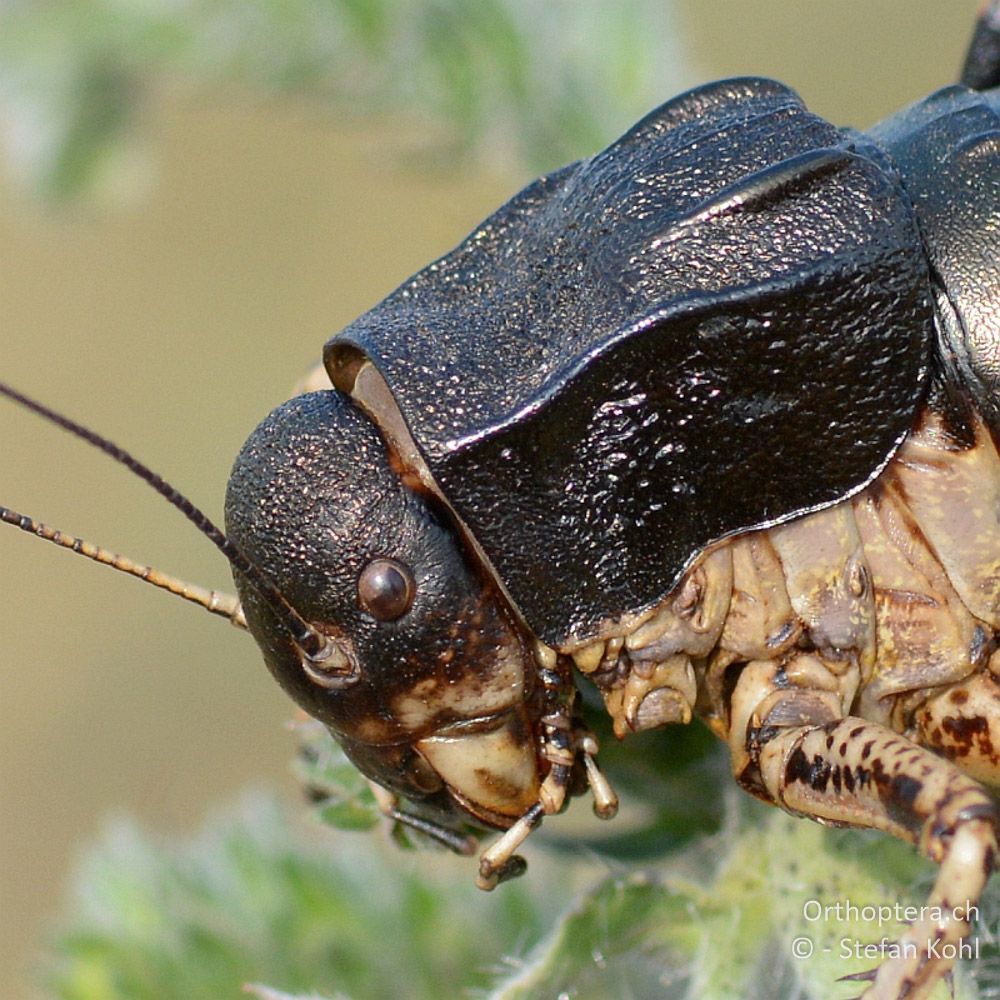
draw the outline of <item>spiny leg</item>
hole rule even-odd
[[[952,765],[894,732],[861,719],[851,718],[782,730],[757,749],[760,778],[773,801],[796,813],[829,822],[882,829],[916,845],[941,866],[922,917],[905,931],[896,954],[874,971],[872,983],[863,996],[868,1000],[918,1000],[928,996],[936,983],[952,967],[957,946],[969,931],[969,914],[973,914],[995,863],[998,818],[995,806],[983,788]]]

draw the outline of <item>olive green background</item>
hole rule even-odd
[[[528,178],[483,165],[421,170],[388,158],[405,121],[346,127],[304,99],[282,102],[231,92],[181,100],[164,93],[148,107],[143,124],[149,152],[119,199],[55,208],[34,202],[8,179],[0,180],[0,376],[104,432],[151,464],[212,515],[220,516],[228,468],[244,437],[317,356],[325,337],[452,244]],[[212,805],[248,786],[280,787],[295,796],[287,768],[294,744],[284,727],[292,708],[266,675],[252,642],[219,620],[5,527],[0,542],[0,997],[31,996],[29,967],[69,883],[75,853],[109,814],[128,810],[163,832],[190,830]],[[748,72],[776,76],[799,89],[813,109],[839,123],[865,125],[955,77],[977,4],[972,0],[712,3],[679,0],[673,5],[686,63],[676,68],[681,86]],[[225,562],[177,515],[105,458],[0,401],[0,502],[206,585],[229,587]]]

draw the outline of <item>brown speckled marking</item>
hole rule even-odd
[[[968,717],[947,717],[942,720],[942,728],[952,739],[956,747],[957,755],[964,755],[968,753],[974,741],[981,743],[987,752],[992,754],[992,744],[989,739],[990,725],[987,719],[982,716]]]
[[[922,742],[935,749],[948,759],[956,761],[966,773],[996,785],[1000,771],[1000,691],[991,671],[983,670],[952,689],[928,700],[916,713],[915,720]]]

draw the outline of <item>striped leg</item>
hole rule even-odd
[[[892,731],[861,719],[849,717],[827,723],[784,729],[757,750],[760,778],[770,798],[791,811],[827,822],[880,829],[916,844],[941,867],[925,911],[928,915],[910,926],[899,943],[899,953],[862,978],[871,980],[865,1000],[915,1000],[928,996],[936,983],[953,966],[955,949],[969,931],[968,915],[974,912],[993,867],[996,853],[998,817],[994,804],[982,787],[949,763]]]

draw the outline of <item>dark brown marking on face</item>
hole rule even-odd
[[[968,700],[969,696],[967,691],[961,690],[955,690],[950,694],[949,699],[952,703],[959,706],[965,704]]]
[[[864,761],[870,757],[875,741],[873,740],[868,740],[863,746],[861,754],[861,760]]]
[[[496,801],[516,801],[523,795],[523,789],[508,780],[493,770],[486,768],[476,768],[474,773],[484,786],[490,789],[494,794]]]
[[[529,729],[525,716],[521,713],[514,713],[509,723],[509,731],[512,739],[517,745],[521,745],[530,740],[534,740],[534,735]]]
[[[448,627],[438,630],[436,641],[403,656],[399,673],[400,681],[393,695],[405,697],[415,688],[419,688],[428,706],[439,705],[421,728],[421,735],[435,732],[444,727],[473,718],[479,713],[483,699],[493,700],[486,692],[496,684],[497,671],[503,669],[503,664],[519,661],[527,668],[532,659],[518,632],[501,609],[500,603],[489,587],[484,587],[477,602],[470,600]],[[525,697],[530,691],[532,670],[524,669]]]

